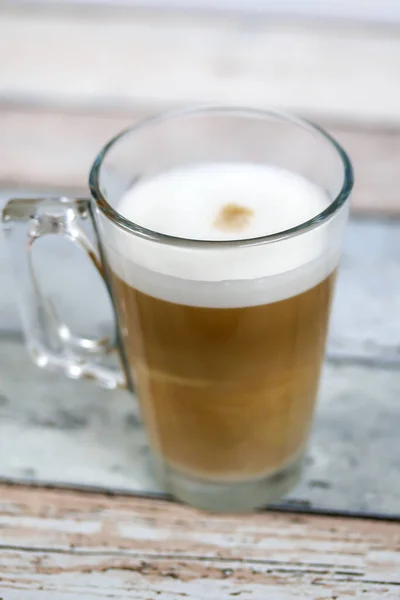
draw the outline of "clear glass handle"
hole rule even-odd
[[[46,235],[60,235],[74,242],[84,250],[108,286],[106,281],[99,247],[94,246],[81,225],[83,221],[89,219],[96,233],[96,229],[90,205],[90,201],[86,199],[48,198],[44,199],[14,199],[9,201],[3,210],[2,219],[11,262],[15,273],[22,318],[28,349],[34,362],[39,366],[62,372],[74,379],[89,378],[94,379],[106,388],[126,387],[126,377],[122,368],[110,366],[110,354],[118,352],[120,360],[117,362],[122,365],[123,361],[114,341],[110,338],[105,337],[94,340],[75,336],[66,323],[61,321],[51,300],[45,296],[39,285],[32,262],[32,248],[35,241]]]

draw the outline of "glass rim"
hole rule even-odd
[[[132,126],[126,128],[117,134],[106,143],[97,155],[90,170],[89,179],[89,185],[92,196],[101,212],[120,228],[139,237],[154,242],[177,246],[184,246],[194,248],[226,248],[252,246],[275,242],[294,237],[316,228],[331,219],[345,203],[351,192],[354,184],[353,167],[347,154],[338,142],[322,128],[310,121],[296,116],[288,112],[272,108],[264,109],[230,106],[206,105],[165,112],[142,120]],[[262,119],[273,118],[288,122],[312,133],[331,145],[338,155],[343,167],[343,180],[339,193],[323,211],[311,218],[293,227],[277,232],[251,238],[227,240],[205,240],[193,238],[180,237],[162,233],[143,227],[124,217],[114,208],[109,203],[101,192],[99,182],[102,165],[105,158],[111,149],[121,140],[127,136],[143,130],[149,126],[184,117],[194,117],[208,114],[235,115],[239,117],[257,118]]]

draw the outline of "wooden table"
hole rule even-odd
[[[279,599],[347,600],[357,597],[395,599],[400,598],[400,524],[392,522],[272,512],[240,517],[207,515],[173,503],[145,499],[8,486],[4,485],[0,487],[0,586],[4,599],[74,599],[121,598],[175,600],[179,598],[217,600],[241,597],[254,600]]]
[[[11,194],[87,194],[87,171],[97,150],[112,134],[149,113],[194,102],[278,105],[317,120],[342,142],[354,161],[356,176],[353,210],[336,297],[317,419],[304,479],[290,499],[272,510],[248,516],[210,516],[166,500],[131,457],[145,450],[132,401],[123,393],[112,396],[85,383],[70,382],[35,370],[23,349],[11,278],[1,249],[0,263],[0,600],[45,600],[109,598],[223,600],[236,597],[262,600],[382,598],[400,599],[400,406],[399,300],[400,296],[400,30],[382,27],[279,21],[260,16],[164,13],[135,10],[27,9],[22,1],[12,10],[9,2],[0,2],[0,132],[0,208]],[[49,253],[41,250],[50,291],[68,307],[77,299],[61,291],[52,260],[64,259],[64,274],[74,274],[74,290],[87,272],[73,268],[73,256],[62,247]],[[75,316],[78,330],[91,315],[95,327],[105,327],[107,309],[93,288],[95,300]],[[152,493],[152,499],[134,494],[144,488]]]

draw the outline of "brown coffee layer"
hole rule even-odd
[[[316,286],[301,294],[279,302],[259,306],[225,309],[184,306],[157,299],[137,291],[115,276],[111,279],[122,331],[127,359],[133,375],[143,415],[153,448],[167,463],[191,475],[212,480],[247,480],[278,470],[299,454],[306,442],[311,422],[324,350],[329,309],[334,279],[334,273]]]

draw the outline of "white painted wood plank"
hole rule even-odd
[[[6,598],[54,598],[105,598],[110,597],[175,599],[181,597],[217,600],[241,595],[256,600],[272,597],[278,600],[352,598],[361,594],[371,600],[379,595],[387,599],[395,599],[400,581],[399,524],[359,520],[270,513],[241,517],[204,515],[194,510],[170,503],[78,493],[0,486],[0,521],[5,525],[0,530],[0,588]]]
[[[109,490],[123,490],[133,493],[161,493],[148,470],[148,453],[144,432],[138,423],[136,404],[128,392],[111,392],[99,389],[92,382],[75,382],[39,370],[31,364],[21,344],[4,338],[0,342],[0,361],[2,372],[0,404],[0,477],[7,480],[39,482],[82,487],[88,486]],[[344,511],[400,516],[400,476],[398,424],[400,420],[400,370],[328,363],[325,367],[315,425],[309,450],[303,481],[286,500],[286,504],[313,510]]]
[[[277,600],[328,600],[339,597],[343,600],[353,600],[360,592],[365,600],[376,600],[378,595],[386,600],[398,600],[397,583],[386,583],[384,575],[376,582],[356,577],[353,571],[339,570],[339,576],[324,577],[325,569],[310,569],[310,575],[297,566],[272,568],[247,561],[245,566],[231,561],[180,561],[177,568],[175,560],[152,561],[132,559],[123,561],[107,556],[103,559],[94,559],[84,556],[76,560],[46,551],[46,555],[35,552],[31,557],[25,553],[14,553],[11,564],[7,561],[3,568],[4,577],[0,587],[7,599],[74,600],[120,597],[138,600],[174,600],[183,597],[193,600],[216,600],[239,596],[253,600],[265,600],[266,596]],[[29,570],[29,563],[33,563],[33,567]],[[47,565],[42,568],[41,561]]]
[[[346,235],[342,259],[340,264],[337,284],[333,307],[328,348],[328,356],[335,358],[356,357],[400,364],[400,313],[398,306],[400,295],[400,220],[377,220],[360,218],[350,220]]]
[[[351,220],[348,232],[334,307],[327,356],[335,361],[327,364],[315,430],[304,481],[291,497],[304,505],[319,509],[365,511],[399,515],[400,491],[399,443],[397,425],[400,419],[398,400],[400,392],[399,352],[400,324],[397,307],[400,294],[400,221]],[[0,477],[18,480],[46,481],[60,484],[102,486],[108,489],[124,489],[130,491],[159,491],[148,473],[146,462],[147,451],[143,431],[137,427],[134,403],[127,393],[112,394],[87,383],[72,382],[40,371],[32,365],[18,339],[19,324],[10,274],[3,254],[0,264],[0,277],[3,293],[0,297],[0,362],[2,369],[0,408]],[[37,248],[47,289],[75,331],[94,337],[99,330],[105,333],[111,329],[110,309],[100,281],[96,279],[89,263],[81,260],[80,252],[65,242],[48,241]],[[90,279],[92,298],[81,297],[78,290],[86,288]],[[346,364],[350,360],[365,362],[367,366]],[[62,279],[56,264],[63,263]]]
[[[93,107],[113,106],[122,108],[159,103],[174,105],[203,102],[238,103],[253,105],[275,105],[309,115],[346,120],[400,124],[400,36],[397,29],[375,29],[279,22],[259,16],[254,21],[237,17],[225,18],[189,15],[182,13],[168,15],[139,11],[133,13],[109,15],[97,13],[83,19],[74,13],[13,12],[2,11],[0,22],[0,51],[4,58],[0,83],[0,97],[38,103]]]

